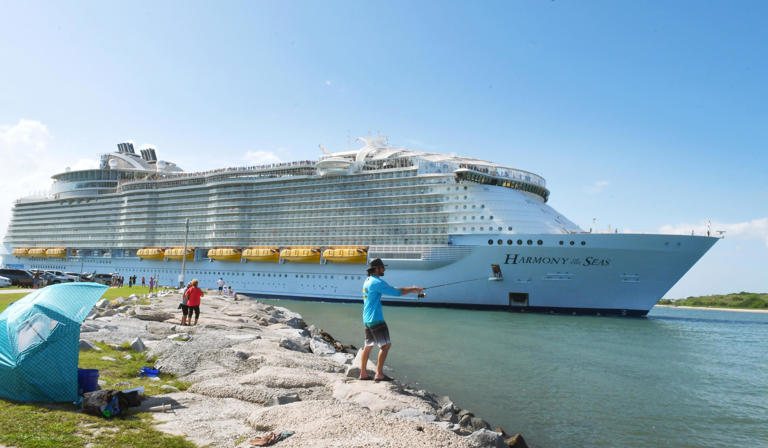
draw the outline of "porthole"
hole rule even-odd
[[[560,240],[559,243],[559,245],[563,245],[564,243],[564,241]]]
[[[527,243],[528,245],[532,245],[533,241],[531,240],[527,240]]]
[[[480,219],[484,219],[484,216],[481,216]]]
[[[481,208],[484,208],[485,207],[484,204],[481,204]]]
[[[513,242],[510,238],[508,241],[507,239],[507,244],[510,245],[514,244],[513,243]]]
[[[464,190],[467,190],[467,186],[464,186]]]
[[[489,216],[490,221],[491,220],[494,218],[491,214],[491,216]]]
[[[573,246],[574,245],[574,241],[570,241],[570,245]]]
[[[473,209],[477,207],[473,204],[472,207]]]
[[[493,240],[491,239],[489,239],[488,242],[489,245],[492,245],[493,244]]]
[[[542,245],[543,243],[543,241],[542,240],[538,240],[537,243],[537,245]]]
[[[508,226],[508,231],[510,231],[514,228],[512,226]]]
[[[497,242],[498,245],[502,245],[503,244],[503,240],[499,239]]]
[[[585,241],[581,241],[581,245],[584,246],[586,245],[586,242]]]
[[[523,243],[523,241],[519,239],[518,241],[517,239],[517,244],[520,245],[524,244]]]

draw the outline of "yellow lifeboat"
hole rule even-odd
[[[46,249],[45,254],[46,257],[51,258],[66,258],[67,247],[55,247],[54,248],[50,248]]]
[[[207,257],[214,260],[227,261],[241,261],[242,254],[240,249],[230,248],[214,248],[207,251]]]
[[[250,261],[269,262],[278,262],[280,254],[278,247],[258,246],[251,247],[244,249],[242,257]]]
[[[338,263],[367,264],[368,248],[363,246],[359,247],[334,247],[326,249],[323,253],[323,258],[329,262]]]
[[[143,259],[152,260],[161,260],[165,257],[165,252],[163,248],[157,247],[148,247],[137,250],[137,256]]]
[[[284,260],[288,262],[311,263],[320,263],[321,251],[319,247],[292,247],[284,249],[280,252],[280,257]]]
[[[184,256],[184,247],[173,247],[165,250],[165,257],[170,260],[181,260]],[[186,260],[190,261],[194,260],[194,248],[187,247],[186,252]]]
[[[46,249],[48,248],[42,247],[35,247],[28,250],[28,256],[33,257],[45,257]]]
[[[25,257],[29,256],[29,252],[30,248],[26,247],[22,247],[18,248],[15,248],[12,250],[12,254],[17,257]]]

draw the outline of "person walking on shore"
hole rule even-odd
[[[201,297],[205,294],[198,286],[199,280],[195,279],[191,281],[191,286],[186,290],[188,312],[187,323],[189,325],[197,325],[198,320],[200,312],[200,307]],[[195,318],[194,324],[192,324],[192,316],[194,312]]]
[[[154,284],[154,277],[150,277],[149,282],[149,292],[150,294],[153,290]]]
[[[363,286],[363,297],[364,301],[363,316],[363,321],[365,329],[365,343],[361,358],[361,367],[360,380],[370,380],[366,368],[369,356],[373,346],[377,345],[380,349],[377,360],[377,367],[374,382],[393,380],[383,373],[383,366],[391,346],[391,342],[387,325],[384,321],[381,300],[381,295],[399,296],[411,293],[420,293],[425,289],[420,287],[408,287],[396,288],[389,285],[381,278],[384,274],[386,267],[380,258],[371,261],[367,270],[368,276]]]
[[[146,285],[145,277],[143,275],[141,280],[142,284],[142,287],[145,287]]]

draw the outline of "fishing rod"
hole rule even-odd
[[[424,290],[429,289],[446,286],[481,280],[486,280],[489,278],[484,276],[484,277],[458,281],[441,284],[429,286],[423,288]],[[426,297],[426,293],[422,292],[417,295],[418,298],[422,298]]]

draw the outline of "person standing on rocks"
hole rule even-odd
[[[370,380],[366,368],[370,352],[375,344],[380,348],[377,361],[377,370],[373,381],[391,381],[392,379],[383,373],[383,368],[388,352],[391,347],[391,342],[387,325],[384,321],[381,300],[381,295],[399,296],[411,293],[420,294],[424,289],[420,287],[408,287],[396,288],[389,285],[381,278],[384,274],[386,268],[381,259],[377,258],[370,262],[367,272],[368,276],[363,286],[363,297],[364,301],[363,316],[363,321],[365,328],[365,345],[362,351],[360,380]]]
[[[223,295],[223,290],[225,282],[224,282],[223,278],[220,277],[217,281],[218,291],[219,291],[219,295]]]
[[[191,286],[186,290],[188,312],[187,321],[187,325],[197,325],[200,312],[200,307],[201,297],[205,294],[198,286],[198,278],[191,281]],[[195,318],[194,324],[192,324],[192,316],[194,312]]]

